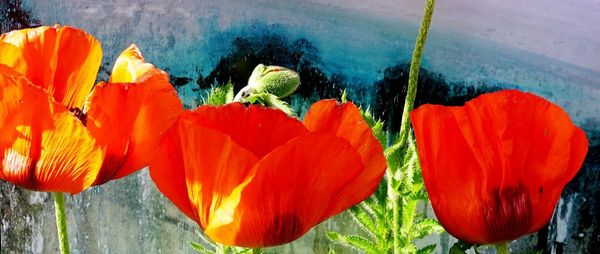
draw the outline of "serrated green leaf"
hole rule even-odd
[[[203,104],[208,105],[222,105],[230,102],[233,101],[233,85],[230,80],[229,82],[224,85],[216,87],[211,88],[211,90],[205,99],[203,99]]]
[[[430,244],[432,245],[428,245],[418,250],[417,249],[417,254],[429,254],[433,252],[436,248],[436,244]]]
[[[436,233],[440,233],[444,231],[444,229],[438,222],[434,220],[429,218],[425,218],[416,223],[415,224],[412,231],[413,237],[413,239],[421,239],[426,236],[432,234]]]
[[[383,129],[383,123],[380,119],[376,119],[371,113],[369,109],[363,110],[362,108],[358,108],[362,116],[365,121],[371,128],[372,132],[375,137],[384,148],[386,147],[387,143],[387,134]]]
[[[347,95],[347,91],[348,90],[344,89],[342,94],[341,97],[341,101],[342,103],[346,103],[348,100]]]
[[[395,173],[402,165],[406,151],[406,146],[401,144],[398,140],[398,142],[394,142],[391,146],[386,149],[385,148],[384,154],[387,160],[388,168],[390,170]]]
[[[215,253],[211,251],[202,245],[198,243],[191,241],[189,241],[190,246],[195,250],[198,252],[206,254],[212,254]]]
[[[351,247],[369,254],[376,254],[380,253],[377,248],[375,244],[369,240],[363,237],[355,235],[343,235],[337,232],[327,231],[327,236],[330,240],[334,241],[348,247]]]
[[[377,234],[377,227],[374,221],[374,220],[368,212],[367,209],[369,209],[367,204],[362,205],[361,204],[354,206],[350,209],[350,213],[355,221],[364,232],[373,237]]]
[[[388,184],[388,177],[385,173],[378,187],[375,192],[371,197],[377,204],[378,206],[383,208],[386,207],[387,200]]]
[[[295,116],[295,114],[289,105],[284,101],[283,101],[276,96],[268,93],[260,93],[256,94],[253,94],[246,98],[251,103],[259,103],[265,106],[272,107],[282,110],[282,111],[291,116]]]
[[[415,248],[414,244],[410,243],[402,247],[400,251],[401,251],[401,253],[411,254],[412,253],[416,253],[417,251],[416,246]]]

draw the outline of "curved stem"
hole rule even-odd
[[[410,125],[409,114],[414,107],[414,103],[417,91],[418,77],[421,59],[428,32],[432,17],[435,4],[435,0],[427,0],[425,6],[424,15],[422,20],[412,56],[410,67],[408,85],[401,122],[399,147],[408,147],[408,138],[410,131]],[[394,193],[391,198],[393,213],[392,223],[393,245],[393,253],[400,253],[403,246],[402,240],[400,235],[401,227],[400,216],[401,202],[398,193]],[[408,217],[414,216],[414,210],[412,211],[413,215]],[[409,222],[401,222],[404,223],[411,223]]]
[[[54,199],[56,218],[56,222],[61,254],[68,254],[70,253],[66,217],[65,206],[65,202],[64,193],[54,193]]]
[[[510,254],[509,246],[509,242],[504,242],[506,243],[503,243],[495,245],[495,246],[497,250],[497,254]]]
[[[414,50],[412,56],[409,73],[409,78],[408,87],[401,121],[400,138],[403,146],[407,141],[410,126],[409,115],[413,108],[417,90],[418,77],[423,50],[426,40],[428,31],[431,21],[435,4],[435,0],[427,0],[425,7],[424,14],[419,31]]]

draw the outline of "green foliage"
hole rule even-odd
[[[386,147],[387,141],[387,134],[383,129],[383,121],[376,119],[375,118],[368,108],[364,110],[363,111],[361,107],[360,111],[363,117],[363,118],[371,128],[374,136],[375,136],[382,146],[382,147]],[[342,100],[344,100],[344,93],[342,96]]]
[[[211,90],[208,95],[204,100],[203,98],[203,104],[214,105],[222,105],[227,103],[232,102],[234,97],[233,85],[230,80],[229,82],[222,86],[214,87]]]
[[[193,249],[200,253],[206,254],[210,254],[215,253],[202,245],[202,244],[191,241],[189,243]]]
[[[436,245],[429,245],[422,248],[417,248],[414,242],[429,235],[444,232],[442,228],[437,221],[426,217],[425,213],[417,210],[420,204],[428,202],[427,194],[425,190],[419,164],[415,141],[412,134],[407,135],[408,140],[403,147],[400,137],[394,138],[388,148],[386,141],[390,135],[383,130],[383,122],[377,119],[367,110],[361,110],[362,116],[371,128],[374,135],[384,147],[388,166],[387,172],[375,193],[370,198],[353,207],[349,211],[354,221],[362,231],[362,235],[346,235],[336,232],[328,232],[328,238],[337,243],[368,253],[432,253],[435,249]]]
[[[450,247],[449,254],[466,254],[466,251],[472,247],[474,246],[470,244],[461,241],[457,241],[451,248]]]
[[[276,96],[272,94],[268,93],[259,93],[257,94],[253,94],[248,97],[247,98],[248,102],[253,103],[251,104],[258,103],[259,103],[265,106],[272,107],[282,110],[282,111],[291,116],[295,116],[295,113],[293,111],[286,102],[280,99]]]
[[[380,253],[375,245],[370,240],[360,236],[354,235],[343,235],[339,233],[330,231],[326,233],[329,239],[339,242],[349,247],[354,248],[369,254],[376,254]]]

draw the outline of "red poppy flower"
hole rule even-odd
[[[0,178],[22,187],[34,190],[77,193],[94,183],[99,184],[128,174],[146,165],[149,158],[149,151],[156,146],[161,135],[183,110],[179,101],[165,73],[144,62],[142,56],[133,44],[117,60],[109,83],[101,83],[92,90],[101,61],[101,50],[99,42],[84,31],[70,27],[53,26],[13,31],[0,36],[0,156],[1,163]]]
[[[257,106],[246,107],[238,103],[221,106],[202,106],[192,112],[184,113],[165,135],[159,146],[157,155],[150,164],[150,174],[159,189],[182,211],[201,226],[209,237],[222,244],[250,247],[272,246],[289,242],[297,239],[318,223],[356,204],[371,195],[377,187],[386,169],[386,163],[382,148],[363,119],[355,105],[349,103],[339,104],[332,100],[323,100],[313,105],[302,123],[278,110]]]
[[[415,110],[411,114],[423,176],[430,199],[437,218],[448,232],[459,239],[475,244],[498,243],[513,240],[523,235],[538,231],[549,221],[563,188],[577,173],[587,153],[588,143],[585,133],[571,122],[568,115],[559,107],[540,97],[514,90],[506,90],[480,96],[461,107],[448,107],[436,105],[425,105]]]

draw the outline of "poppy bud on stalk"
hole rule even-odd
[[[300,77],[295,71],[279,66],[267,66],[260,64],[255,67],[249,79],[247,86],[241,89],[234,99],[235,102],[248,102],[247,98],[252,95],[264,93],[272,94],[279,98],[283,98],[289,96],[297,89],[300,84]]]

